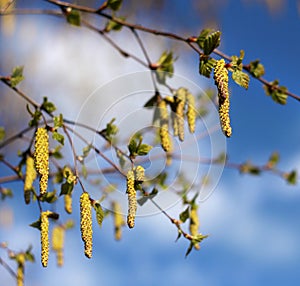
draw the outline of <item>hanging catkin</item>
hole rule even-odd
[[[49,139],[47,131],[45,128],[38,128],[36,133],[35,144],[35,151],[34,155],[35,159],[35,165],[36,169],[41,176],[40,179],[40,195],[44,195],[46,193],[47,189],[48,182],[49,168]]]
[[[131,170],[129,170],[127,174],[127,190],[126,192],[128,196],[128,208],[127,223],[129,227],[129,228],[133,228],[135,223],[135,219],[137,207],[137,202],[135,186],[134,184],[135,184],[134,172]]]
[[[160,118],[160,126],[159,133],[161,141],[162,148],[167,152],[169,152],[171,149],[171,141],[169,133],[168,121],[168,113],[166,101],[162,100],[161,100],[158,105]]]
[[[89,198],[89,194],[85,192],[84,191],[80,197],[80,221],[81,233],[81,237],[84,243],[85,255],[86,257],[91,258],[92,256],[92,222],[91,203]]]
[[[41,262],[43,267],[47,267],[49,254],[49,215],[52,213],[49,211],[45,211],[41,213],[41,217],[40,218],[41,222],[40,226],[41,230]]]
[[[224,59],[220,59],[222,60],[217,61],[214,68],[214,79],[218,90],[219,106],[219,114],[221,126],[222,130],[225,135],[225,136],[230,137],[232,133],[232,129],[230,125],[229,108],[230,110],[230,97],[228,87],[228,72],[225,66],[225,62]]]
[[[26,159],[26,171],[24,185],[24,195],[25,203],[28,204],[30,203],[31,194],[32,186],[33,188],[33,183],[36,178],[36,172],[34,164],[34,160],[32,157],[28,156]]]

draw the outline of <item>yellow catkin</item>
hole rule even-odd
[[[24,185],[24,197],[26,204],[29,204],[30,202],[31,192],[33,185],[34,180],[36,179],[36,171],[34,165],[34,159],[31,157],[29,155],[26,159],[26,171]]]
[[[168,122],[168,114],[167,105],[165,101],[163,100],[161,100],[158,105],[160,118],[160,126],[159,133],[161,141],[161,144],[163,148],[166,152],[169,152],[171,149],[171,141],[169,133]]]
[[[219,114],[221,126],[222,130],[225,135],[225,136],[230,137],[232,133],[232,129],[230,125],[229,108],[230,110],[230,96],[228,88],[228,72],[225,66],[225,62],[224,59],[220,59],[222,60],[217,61],[215,66],[214,69],[214,79],[218,90],[219,106]]]
[[[186,98],[186,89],[182,88],[179,88],[176,93],[175,104],[176,102],[176,114],[175,119],[177,122],[178,133],[178,137],[180,141],[184,141],[184,113]]]
[[[122,226],[125,225],[125,222],[123,218],[120,204],[118,202],[114,201],[112,204],[114,220],[114,230],[115,238],[116,240],[120,240],[122,236]]]
[[[138,165],[135,169],[135,180],[139,182],[143,182],[145,179],[145,171],[143,167],[139,165],[139,167]]]
[[[137,203],[136,192],[134,182],[135,184],[134,172],[131,170],[129,170],[127,174],[127,190],[126,192],[128,196],[128,207],[127,224],[129,228],[133,228],[135,223],[135,219],[137,207]]]
[[[195,101],[194,97],[191,93],[187,92],[186,96],[187,108],[187,114],[186,112],[187,117],[188,125],[190,133],[194,133],[195,131],[196,113],[195,105]]]
[[[192,236],[196,236],[198,234],[199,226],[199,219],[197,211],[197,205],[193,204],[191,207],[190,214],[190,222],[189,227],[190,233]],[[195,243],[197,244],[194,244],[194,248],[198,250],[200,247],[199,243]]]
[[[47,267],[49,254],[49,220],[48,216],[52,213],[50,211],[46,211],[41,213],[41,219],[40,217],[41,223],[40,228],[41,226],[41,262],[43,267]]]
[[[69,214],[73,213],[72,212],[72,195],[70,194],[66,194],[64,197],[64,205],[65,211]]]
[[[35,155],[34,153],[35,161],[35,165],[36,169],[41,176],[40,181],[40,195],[44,195],[46,193],[47,189],[48,182],[49,168],[49,139],[47,131],[45,128],[38,128],[36,133],[35,146]]]
[[[92,257],[92,233],[93,235],[92,226],[92,221],[91,204],[88,193],[84,192],[80,197],[80,221],[81,233],[81,237],[84,243],[85,255],[88,259]]]
[[[17,270],[17,274],[16,272],[17,276],[16,278],[17,280],[17,286],[23,286],[24,284],[24,263],[18,263]]]
[[[56,226],[53,228],[52,235],[52,249],[56,252],[57,264],[60,268],[63,264],[64,260],[63,253],[64,243],[65,229],[61,226]]]

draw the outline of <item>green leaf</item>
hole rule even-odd
[[[26,250],[25,255],[25,260],[31,262],[35,262],[35,258],[32,252],[32,246],[28,246],[30,247]]]
[[[203,51],[205,55],[208,55],[212,53],[214,49],[218,47],[220,43],[220,39],[221,33],[220,31],[211,32],[213,31],[210,29],[205,29],[203,30],[202,30],[198,38],[197,39],[197,43],[199,46]]]
[[[56,201],[57,199],[56,192],[55,190],[52,192],[48,192],[44,195],[42,196],[41,201],[49,203],[52,203]]]
[[[47,97],[44,97],[43,100],[43,102],[41,106],[41,109],[45,110],[46,112],[50,114],[56,110],[56,106],[51,102],[48,101]]]
[[[17,86],[20,82],[24,80],[23,72],[23,68],[25,67],[22,66],[18,66],[14,68],[11,75],[10,80],[11,87],[13,87],[13,88]]]
[[[239,85],[246,89],[248,89],[249,83],[249,79],[250,81],[249,75],[244,72],[239,70],[234,70],[232,74],[232,79]]]
[[[188,206],[184,211],[180,213],[179,217],[180,219],[183,223],[190,217],[190,213],[189,209],[190,207]]]
[[[67,220],[64,224],[64,228],[67,229],[65,230],[73,228],[75,224],[73,220],[71,219]]]
[[[1,201],[2,200],[3,200],[9,197],[13,197],[13,193],[11,189],[7,188],[4,188],[0,186]]]
[[[134,135],[133,138],[132,136],[128,145],[128,149],[130,153],[130,156],[136,156],[137,152],[138,142],[137,144],[136,138]]]
[[[154,188],[153,189],[150,194],[144,196],[138,199],[137,201],[140,206],[144,205],[148,200],[154,198],[158,193],[158,189]]]
[[[110,30],[116,31],[120,31],[122,29],[123,25],[114,21],[115,20],[109,20],[106,25],[105,27],[105,31],[108,32],[112,31]],[[114,19],[118,19],[124,21],[127,19],[124,17],[119,17]]]
[[[167,77],[172,77],[174,72],[174,67],[173,65],[175,60],[174,60],[172,51],[169,52],[165,51],[163,53],[157,62],[156,76],[159,83],[164,84],[165,84]]]
[[[107,2],[107,6],[114,11],[115,11],[119,10],[122,4],[122,0],[108,0]]]
[[[41,222],[40,217],[38,220],[34,222],[29,225],[30,226],[34,228],[38,228],[36,229],[41,230]]]
[[[137,152],[137,154],[141,156],[147,155],[149,152],[153,147],[147,144],[142,144],[138,147]]]
[[[89,154],[92,148],[92,145],[91,144],[87,145],[87,146],[83,148],[83,158],[86,158]]]
[[[150,98],[144,105],[144,107],[151,108],[156,105],[156,104],[158,100],[158,98],[160,95],[159,93],[155,93],[155,95]]]
[[[251,162],[248,162],[241,164],[239,168],[240,172],[242,173],[246,173],[254,175],[260,175],[261,171],[258,167],[251,164]]]
[[[63,157],[62,153],[60,151],[62,147],[63,146],[59,145],[57,146],[56,146],[54,150],[51,152],[51,156],[52,156],[56,159],[62,159]]]
[[[74,186],[74,185],[72,182],[71,184],[67,182],[66,182],[61,185],[61,189],[60,196],[62,195],[71,194],[73,190]]]
[[[113,138],[118,132],[118,127],[114,124],[115,118],[113,118],[108,124],[107,122],[106,128],[98,132],[101,135],[107,140],[111,143],[113,139]]]
[[[199,73],[204,76],[208,78],[210,78],[211,73],[213,68],[215,64],[215,60],[212,58],[205,56],[201,55],[200,58],[199,69]]]
[[[287,100],[287,88],[283,86],[279,86],[279,82],[278,80],[274,80],[274,81],[269,83],[269,85],[264,85],[264,88],[267,95],[271,96],[271,97],[275,102],[283,105],[286,104]]]
[[[220,43],[220,39],[221,33],[219,30],[208,35],[205,39],[203,45],[203,50],[204,54],[208,55],[212,53],[219,45]]]
[[[122,169],[124,168],[126,161],[124,156],[120,150],[118,149],[116,149],[116,153],[118,160],[119,158],[119,163]]]
[[[81,168],[82,174],[84,179],[86,179],[88,174],[86,166],[83,164],[82,165],[82,170]]]
[[[267,165],[269,168],[273,168],[278,164],[280,157],[278,152],[273,152],[270,156],[269,161],[268,159]]]
[[[253,77],[258,78],[264,75],[265,73],[264,67],[260,62],[259,60],[255,60],[255,61],[250,62],[249,67],[249,71]]]
[[[59,128],[63,126],[63,115],[61,114],[57,115],[59,116],[54,116],[53,121],[54,119],[54,126],[55,128]]]
[[[4,127],[1,126],[0,129],[0,141],[2,141],[5,137],[5,131]]]
[[[55,130],[52,134],[52,138],[57,141],[62,145],[64,145],[64,136],[56,131]]]
[[[79,11],[72,9],[69,11],[67,11],[66,15],[66,19],[69,24],[76,26],[80,26],[81,24],[81,16],[79,12]]]
[[[203,29],[200,34],[198,38],[197,39],[197,43],[202,50],[204,49],[204,42],[208,35],[211,33],[212,29]]]
[[[295,185],[297,184],[297,171],[295,170],[293,170],[289,173],[285,174],[285,177],[288,184]]]
[[[104,212],[99,202],[95,201],[93,201],[93,207],[96,212],[96,216],[97,222],[101,228],[102,224],[104,217]]]
[[[192,240],[186,252],[185,257],[185,258],[189,255],[192,250],[194,246],[194,242],[193,244]]]

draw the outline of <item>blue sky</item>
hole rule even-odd
[[[136,229],[124,231],[123,240],[117,243],[113,241],[113,231],[111,219],[106,220],[101,230],[94,224],[94,254],[92,260],[87,260],[82,253],[82,244],[77,226],[67,234],[65,254],[65,266],[59,270],[55,264],[55,257],[51,255],[48,269],[42,269],[39,260],[39,232],[27,226],[37,218],[38,210],[24,205],[17,193],[23,191],[16,183],[12,186],[16,188],[15,198],[1,203],[1,209],[14,209],[14,226],[1,227],[0,241],[8,240],[13,249],[19,250],[33,244],[37,262],[26,267],[26,285],[91,285],[190,285],[297,285],[300,260],[299,238],[300,234],[299,211],[300,196],[299,187],[288,186],[282,179],[270,174],[263,174],[259,177],[240,175],[237,171],[225,168],[217,187],[211,196],[200,205],[201,232],[211,234],[203,243],[200,252],[193,251],[186,260],[184,256],[188,243],[183,238],[175,244],[176,230],[163,215],[138,217]],[[111,78],[121,77],[130,72],[142,71],[141,67],[128,60],[124,60],[95,34],[77,30],[69,27],[65,30],[58,30],[58,19],[40,16],[36,18],[24,17],[19,20],[15,35],[8,37],[1,36],[1,73],[8,73],[13,66],[24,64],[26,81],[20,86],[37,100],[46,95],[56,103],[59,109],[64,111],[66,117],[75,119],[84,110],[84,106],[96,89],[108,83]],[[222,44],[220,49],[229,55],[238,54],[241,48],[245,50],[245,62],[259,58],[265,66],[267,79],[271,81],[277,78],[293,92],[300,94],[298,68],[300,64],[298,54],[300,44],[298,35],[300,20],[295,1],[288,1],[283,11],[273,15],[256,1],[229,1],[218,9],[220,29],[222,33]],[[248,92],[231,82],[231,115],[233,134],[227,141],[227,149],[230,161],[239,163],[248,159],[259,164],[264,164],[273,150],[280,152],[281,158],[279,168],[288,171],[299,168],[300,154],[298,148],[300,141],[300,134],[297,129],[299,118],[299,103],[289,97],[287,106],[280,106],[265,95],[260,83],[252,79]],[[198,66],[196,54],[190,53],[179,58],[175,72],[204,87],[211,85],[212,81],[201,78],[197,73]],[[13,110],[18,110],[21,102],[17,97],[12,103],[6,92],[1,99],[1,124],[7,124],[4,119]],[[13,285],[14,281],[4,269],[0,267],[0,285]],[[151,44],[151,40],[146,36],[145,40],[152,49],[151,53],[155,59],[165,48]],[[22,110],[14,116],[15,130],[22,125],[26,111]],[[106,110],[115,99],[102,103],[101,98],[94,103],[99,106],[99,113]],[[128,40],[125,48],[135,51],[136,45]],[[101,121],[100,117],[90,119],[96,126]],[[74,216],[78,218],[78,205],[74,204]],[[175,1],[174,9],[181,9],[179,1]],[[178,205],[169,211],[176,214]],[[176,32],[176,25],[167,29]],[[76,100],[66,96],[76,94]],[[1,166],[2,175],[8,172]],[[100,57],[93,57],[98,51]],[[198,29],[196,22],[193,31]],[[181,48],[175,47],[178,54]],[[9,101],[10,111],[6,107]],[[192,23],[185,23],[189,28]]]

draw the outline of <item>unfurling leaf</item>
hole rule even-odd
[[[277,152],[273,152],[270,156],[270,157],[267,163],[267,167],[270,168],[274,168],[277,164],[279,161],[279,153]]]
[[[147,144],[140,144],[140,145],[137,150],[137,154],[141,156],[147,155],[149,152],[153,147]]]
[[[81,17],[80,12],[71,8],[69,10],[67,7],[66,15],[66,19],[69,24],[76,26],[80,26],[81,24]]]
[[[179,217],[182,222],[184,223],[189,217],[190,216],[189,207],[187,207],[184,211],[180,213]]]
[[[22,66],[18,66],[14,68],[11,75],[10,79],[10,83],[13,88],[17,86],[20,82],[24,80],[23,72],[23,68],[25,67]]]
[[[244,72],[239,70],[234,70],[232,74],[232,78],[235,82],[236,83],[246,89],[248,89],[249,83],[250,80],[249,75]]]
[[[64,145],[64,136],[56,131],[55,130],[52,134],[52,138],[57,141],[62,145]]]
[[[41,106],[41,109],[45,110],[46,112],[50,114],[56,110],[56,106],[51,102],[48,101],[47,97],[44,97],[43,100],[43,102]]]
[[[121,6],[123,1],[121,0],[109,0],[107,1],[107,5],[111,10],[115,11],[119,10]]]
[[[296,170],[292,170],[290,173],[286,173],[285,176],[287,183],[292,185],[296,185],[297,183],[297,172]]]
[[[123,25],[113,20],[109,20],[106,25],[105,27],[105,31],[108,32],[113,31],[111,30],[116,31],[120,31],[122,29]],[[117,19],[124,21],[127,19],[124,17],[118,17]],[[114,19],[116,19],[115,17]]]
[[[101,228],[102,224],[104,217],[104,212],[99,202],[95,201],[93,201],[92,205],[96,213],[96,217],[98,225],[99,225]]]
[[[264,75],[265,72],[264,67],[259,61],[260,60],[256,60],[251,62],[250,61],[249,67],[249,71],[253,77],[258,78]]]
[[[271,96],[271,97],[275,102],[283,105],[286,104],[287,100],[287,88],[283,86],[279,86],[279,82],[280,81],[276,80],[272,82],[271,81],[268,85],[264,85],[264,88],[267,95]]]

